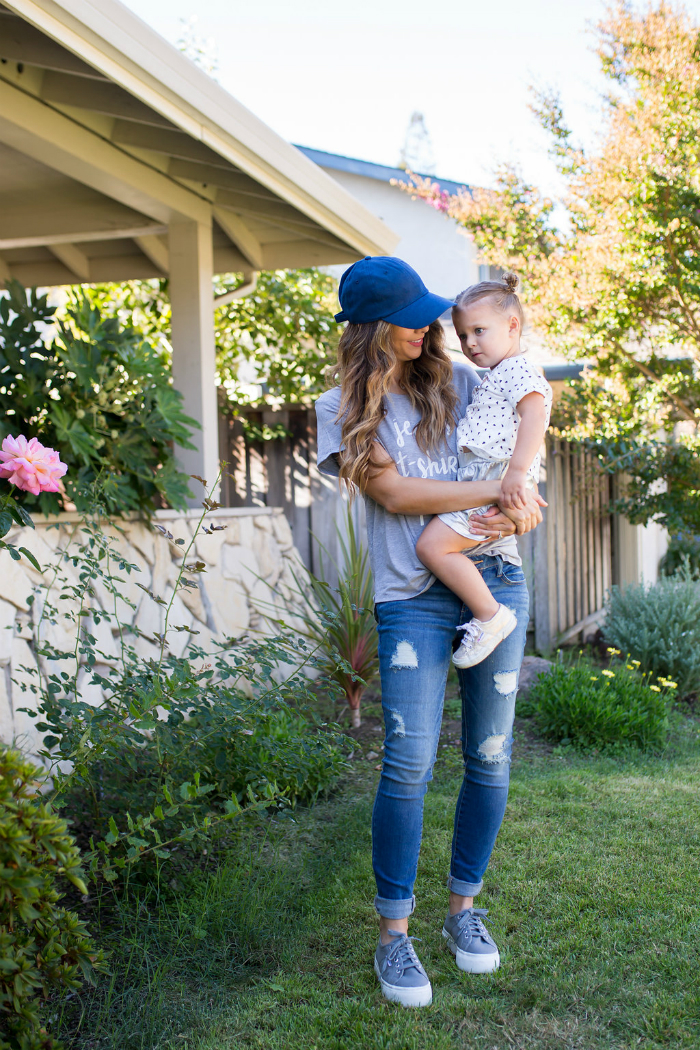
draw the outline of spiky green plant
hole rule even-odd
[[[335,525],[342,557],[339,564],[319,543],[319,576],[309,573],[308,587],[298,587],[306,605],[302,615],[309,638],[323,646],[329,658],[329,675],[344,691],[351,714],[353,728],[361,725],[360,702],[365,689],[378,670],[378,640],[374,615],[374,587],[367,549],[359,541],[350,508],[346,512],[343,529]],[[332,587],[325,578],[323,555],[336,569],[338,577],[337,588]]]

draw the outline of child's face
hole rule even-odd
[[[516,316],[502,313],[495,308],[487,298],[465,307],[455,307],[452,312],[453,321],[460,343],[462,351],[471,362],[481,368],[492,368],[508,357],[518,352],[520,332],[520,322]]]

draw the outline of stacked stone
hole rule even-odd
[[[208,534],[200,532],[187,561],[202,560],[207,570],[194,576],[198,589],[181,588],[174,600],[169,623],[189,629],[168,634],[169,649],[179,656],[190,640],[205,649],[228,638],[257,637],[279,633],[279,626],[270,621],[282,618],[292,630],[302,631],[302,621],[293,614],[302,607],[299,591],[306,575],[282,509],[258,507],[214,510],[205,520],[206,525],[226,526]],[[81,543],[80,520],[76,514],[62,514],[47,520],[35,516],[36,530],[25,529],[7,538],[28,548],[47,571],[40,575],[24,557],[19,563],[2,554],[0,596],[0,738],[35,754],[38,742],[33,719],[20,708],[37,706],[30,685],[37,680],[28,670],[38,665],[32,629],[61,550]],[[151,638],[163,630],[164,610],[142,588],[170,602],[181,559],[180,550],[153,527],[161,525],[189,546],[200,512],[158,511],[152,523],[127,518],[108,530],[122,556],[140,569],[129,574],[114,567],[113,574],[124,581],[119,590],[134,606],[118,601],[118,618]],[[57,624],[42,624],[42,638],[63,652],[75,649],[76,611],[59,598],[60,586],[50,592],[50,602],[71,617],[60,616]],[[117,659],[119,650],[117,624],[87,619],[85,624],[98,640],[97,647],[104,655],[103,673]],[[84,667],[78,676],[82,698],[98,706],[103,693],[89,682],[90,674]],[[113,614],[114,598],[98,581],[92,604]],[[141,656],[155,656],[159,648],[147,638],[129,636]],[[78,583],[78,570],[63,560],[60,569],[71,582]],[[54,661],[51,671],[64,669]],[[34,604],[31,608],[27,598],[34,593]]]

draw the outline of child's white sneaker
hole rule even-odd
[[[481,662],[513,631],[517,624],[516,615],[504,605],[500,604],[497,613],[489,620],[484,622],[474,618],[456,629],[464,631],[464,636],[459,647],[452,657],[454,665],[461,669],[469,668]]]

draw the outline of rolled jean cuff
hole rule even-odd
[[[477,883],[471,883],[460,880],[450,874],[447,879],[447,887],[449,891],[460,896],[473,897],[477,895],[483,887],[483,880]]]
[[[374,900],[374,907],[380,916],[387,919],[401,919],[409,917],[415,909],[415,895],[408,899],[398,900],[387,899],[376,896]]]

